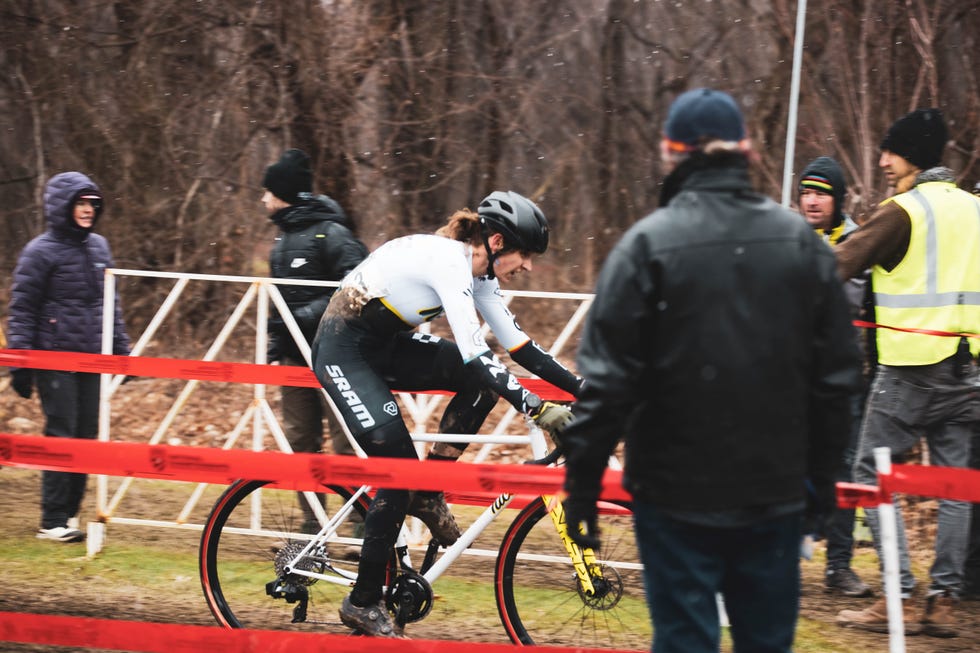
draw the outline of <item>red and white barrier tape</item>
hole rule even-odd
[[[976,503],[980,503],[980,471],[968,469],[932,466],[910,465],[892,465],[891,474],[880,476],[879,486],[875,486],[843,482],[837,483],[837,497],[838,505],[843,508],[872,507],[891,501],[890,494],[900,493]]]
[[[4,612],[0,612],[0,641],[158,653],[290,653],[298,651],[330,651],[334,653],[362,653],[367,650],[378,653],[513,653],[515,645],[434,640],[366,638],[347,635],[258,630],[228,629],[217,627]],[[557,653],[598,653],[597,649],[548,647],[547,651]]]
[[[0,349],[0,366],[98,373],[207,381],[306,387],[319,388],[320,384],[311,370],[305,367],[191,360],[130,356],[91,354],[72,352]],[[541,379],[522,378],[520,383],[546,401],[571,401],[575,398],[570,394]]]
[[[980,338],[980,334],[967,332],[952,332],[929,329],[900,327],[875,323],[862,320],[854,320],[853,325],[862,328],[876,329],[881,328],[903,332],[944,337],[957,337]]]
[[[535,465],[478,464],[329,455],[238,450],[60,438],[0,433],[0,464],[16,467],[220,484],[228,484],[239,478],[271,481],[282,488],[316,491],[326,484],[383,487],[399,487],[423,490],[451,490],[461,493],[508,493],[518,495],[556,494],[562,486],[565,470]],[[606,470],[602,495],[604,499],[628,501],[630,497],[621,486],[622,471]]]

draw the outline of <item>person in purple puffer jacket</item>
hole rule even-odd
[[[91,178],[79,172],[65,172],[51,177],[46,186],[43,203],[48,230],[30,241],[21,252],[15,268],[8,313],[8,349],[101,353],[104,271],[113,264],[108,240],[92,231],[103,210],[103,194]],[[19,395],[29,399],[36,384],[46,420],[44,432],[48,436],[95,439],[98,427],[100,376],[94,373],[19,368],[11,370],[11,385]],[[42,471],[41,522],[37,538],[63,542],[76,542],[84,539],[84,533],[68,524],[77,514],[84,495],[87,475],[72,472]],[[113,354],[130,354],[130,344],[117,297],[113,333]]]

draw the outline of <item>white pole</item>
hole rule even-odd
[[[790,198],[792,187],[793,169],[795,153],[795,142],[797,127],[798,101],[802,61],[802,52],[804,40],[806,5],[806,0],[799,0],[797,15],[791,83],[790,101],[787,130],[787,139],[784,163],[784,171],[782,189],[782,205],[786,207],[790,206]]]
[[[889,649],[891,653],[905,653],[904,620],[902,601],[900,594],[896,511],[890,495],[884,495],[878,509],[884,570],[884,580],[889,631]],[[882,476],[891,475],[891,466],[890,449],[886,447],[877,447],[874,451],[879,486],[880,488]]]

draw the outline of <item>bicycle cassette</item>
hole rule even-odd
[[[389,588],[386,597],[386,604],[388,608],[395,616],[397,623],[402,626],[409,623],[421,620],[430,612],[433,602],[433,594],[430,583],[422,576],[411,569],[400,574]]]

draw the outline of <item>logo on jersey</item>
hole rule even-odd
[[[353,413],[355,417],[363,428],[369,428],[377,423],[352,387],[339,366],[333,366],[326,366],[326,371],[340,392],[347,405]]]
[[[291,260],[290,267],[294,269],[301,267],[307,264],[308,260],[302,257],[298,257]]]
[[[393,416],[397,416],[399,411],[396,402],[392,401],[389,401],[382,406],[382,410],[387,414]]]
[[[442,339],[438,336],[419,332],[414,332],[411,339],[428,344],[432,343],[436,343]]]

